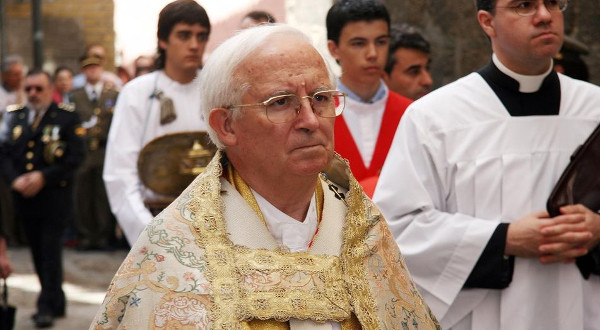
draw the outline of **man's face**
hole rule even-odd
[[[57,73],[57,74],[55,78],[54,85],[57,90],[61,92],[68,92],[72,90],[72,82],[73,78],[71,73],[67,70],[62,70]]]
[[[196,70],[202,65],[202,58],[208,38],[208,32],[207,28],[199,24],[192,25],[184,23],[177,23],[173,28],[167,40],[159,40],[159,46],[166,51],[166,67],[179,71],[186,72],[192,70]]]
[[[52,96],[51,85],[50,81],[45,74],[35,74],[37,75],[32,75],[25,78],[25,90],[27,97],[28,102],[31,107],[37,111],[47,108],[50,104],[52,100]]]
[[[387,58],[389,42],[389,31],[387,22],[383,20],[376,20],[372,21],[362,21],[350,22],[343,27],[337,44],[330,40],[328,42],[329,49],[331,54],[340,64],[342,71],[342,81],[373,85],[377,84],[383,72]]]
[[[103,69],[100,65],[94,64],[89,64],[91,65],[86,65],[82,70],[82,71],[86,77],[87,82],[93,85],[94,85],[100,81],[102,76],[103,70]]]
[[[429,68],[430,62],[430,58],[428,54],[422,51],[416,49],[400,47],[394,53],[396,62],[390,74],[384,73],[384,79],[388,87],[393,91],[410,99],[415,100],[427,94],[430,90],[433,83]]]
[[[98,45],[93,45],[95,46],[90,47],[87,53],[88,58],[89,57],[95,57],[100,58],[101,62],[102,67],[106,62],[106,52],[104,48],[102,46]]]
[[[562,44],[564,24],[563,12],[557,11],[548,11],[545,6],[544,1],[538,0],[532,2],[537,6],[537,12],[531,16],[520,16],[511,8],[523,1],[511,0],[498,0],[496,5],[495,14],[491,17],[489,27],[484,29],[492,41],[492,48],[504,64],[515,72],[525,74],[539,74],[548,68],[551,58],[559,51]],[[546,69],[538,69],[543,66]]]
[[[274,124],[266,117],[265,108],[261,106],[237,108],[232,111],[241,111],[238,117],[233,117],[231,128],[236,133],[236,143],[232,146],[227,146],[227,154],[234,153],[241,161],[233,165],[241,171],[245,170],[259,177],[277,178],[289,175],[311,177],[328,167],[333,155],[333,134],[334,118],[325,118],[315,115],[308,100],[304,99],[298,115],[290,122]],[[322,58],[312,46],[304,41],[283,36],[274,36],[236,69],[235,74],[241,76],[243,81],[251,85],[242,98],[242,104],[249,104],[261,102],[273,96],[284,94],[295,94],[301,97],[311,95],[317,91],[332,89],[327,69]]]
[[[9,91],[14,91],[19,89],[23,80],[24,72],[22,63],[15,63],[10,64],[7,72],[2,73],[2,79],[4,84],[8,87]]]

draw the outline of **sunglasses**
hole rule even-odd
[[[41,92],[45,89],[41,86],[26,86],[25,88],[25,92],[29,93],[30,91],[34,90],[38,92]]]

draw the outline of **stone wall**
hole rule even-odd
[[[432,45],[433,55],[432,71],[436,87],[443,85],[477,69],[486,64],[490,57],[491,52],[488,40],[477,23],[474,0],[384,0],[392,16],[393,22],[407,22],[420,28],[426,35]],[[565,33],[585,43],[590,49],[590,54],[583,57],[590,70],[591,81],[600,85],[600,0],[571,0],[565,14]]]
[[[112,0],[42,0],[42,6],[44,69],[51,71],[59,65],[65,65],[77,72],[79,71],[79,57],[83,54],[86,44],[100,44],[105,47],[108,57],[107,61],[109,70],[113,69],[110,64],[114,62],[114,43],[115,35],[113,27],[114,5]],[[31,66],[33,62],[33,51],[31,5],[30,1],[16,0],[5,0],[6,18],[5,24],[6,54],[19,54],[24,58],[27,65]]]

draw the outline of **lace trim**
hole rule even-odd
[[[341,254],[341,261],[344,272],[344,278],[351,294],[351,303],[355,313],[364,329],[379,329],[379,324],[376,313],[376,304],[371,293],[369,283],[367,279],[366,260],[371,252],[366,242],[368,231],[372,224],[378,220],[371,217],[367,214],[362,189],[356,180],[351,179],[348,193],[346,199],[348,210],[346,217]],[[346,173],[350,178],[349,166]]]
[[[225,220],[223,216],[224,205],[220,195],[221,188],[219,179],[222,173],[220,161],[223,152],[219,151],[202,176],[189,191],[190,200],[185,206],[193,217],[191,224],[197,236],[196,243],[205,250],[206,265],[206,278],[211,282],[212,294],[211,319],[215,328],[224,329],[238,329],[240,320],[249,320],[253,318],[285,321],[294,318],[321,321],[332,320],[341,321],[350,317],[351,308],[344,280],[341,276],[343,270],[338,257],[330,256],[319,256],[306,253],[287,253],[283,251],[253,250],[234,245],[227,237]]]

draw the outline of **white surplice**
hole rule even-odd
[[[153,192],[143,186],[139,178],[137,164],[139,153],[146,144],[156,138],[169,133],[192,131],[206,131],[206,126],[201,114],[199,86],[196,79],[189,83],[182,84],[171,79],[161,70],[138,77],[127,83],[120,92],[115,108],[107,143],[103,176],[111,208],[125,234],[128,242],[132,245],[148,223],[152,220],[153,216],[145,206],[143,200],[154,196]],[[161,90],[165,96],[172,99],[177,117],[174,121],[164,125],[160,125],[160,103],[157,98],[151,96],[156,89]]]
[[[464,284],[499,222],[512,222],[528,214],[545,209],[546,200],[577,146],[584,141],[600,121],[600,88],[559,74],[561,97],[559,116],[535,116],[511,117],[497,96],[479,74],[473,73],[411,104],[403,117],[381,174],[374,198],[387,220],[405,257],[410,272],[426,300],[444,329],[501,329],[505,330],[532,329],[598,329],[600,325],[600,278],[594,274],[586,282],[574,264],[559,264],[543,265],[536,259],[516,258],[512,283],[505,290],[463,289]]]

